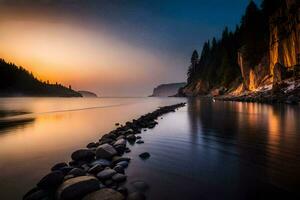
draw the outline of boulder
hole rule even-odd
[[[99,184],[100,184],[99,180],[94,177],[90,176],[81,176],[73,178],[67,180],[61,184],[57,191],[57,199],[62,200],[70,200],[79,199],[86,195],[86,194],[90,193],[99,189]]]
[[[114,147],[108,144],[103,144],[99,146],[98,146],[96,150],[96,158],[110,159],[111,158],[115,155],[117,154],[117,152]]]
[[[104,188],[99,190],[98,190],[85,196],[82,200],[124,200],[125,198],[121,193],[112,189],[108,188]]]
[[[116,165],[113,169],[118,173],[120,173],[124,174],[125,172],[124,168],[120,165]]]
[[[69,172],[68,171],[68,175],[73,175],[75,177],[79,176],[83,176],[87,174],[86,173],[83,169],[75,168],[73,169]]]
[[[100,164],[95,164],[95,165],[91,167],[88,171],[88,173],[92,174],[96,174],[103,170],[105,168]]]
[[[75,161],[82,161],[91,160],[93,159],[95,155],[94,152],[88,149],[81,149],[79,150],[78,150],[72,153],[71,158]]]
[[[111,165],[111,161],[104,159],[98,159],[94,161],[91,163],[92,166],[96,164],[100,164],[101,166],[106,167]]]
[[[102,180],[109,179],[118,172],[115,171],[115,170],[108,168],[106,169],[105,169],[97,174],[97,177]]]
[[[121,146],[126,146],[126,140],[122,138],[120,139],[118,139],[114,144],[114,146],[123,145]],[[123,135],[123,137],[124,137],[124,136]]]
[[[38,182],[37,186],[38,186],[42,188],[54,188],[61,184],[62,183],[64,178],[64,174],[60,171],[53,171],[51,172],[45,176]]]
[[[116,182],[122,182],[126,180],[127,178],[127,176],[123,174],[119,173],[116,174],[112,176],[112,180]]]
[[[60,162],[62,163],[58,163],[54,165],[51,169],[51,171],[55,171],[60,169],[64,167],[65,167],[69,166],[64,162]]]

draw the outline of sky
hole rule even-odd
[[[215,36],[219,36],[226,25],[233,30],[244,12],[249,0],[114,0],[0,0],[0,57],[24,67],[35,74],[39,79],[48,80],[53,83],[57,82],[67,85],[72,85],[72,89],[93,91],[100,96],[148,96],[156,86],[163,83],[182,82],[186,80],[186,74],[191,54],[195,48],[200,52],[205,41]]]

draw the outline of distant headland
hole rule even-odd
[[[14,65],[16,64],[6,62],[4,59],[0,59],[0,97],[18,97],[23,96],[46,97],[83,97],[80,93],[73,90],[70,86],[66,87],[58,83],[52,84],[47,81],[47,82],[39,80],[30,72],[20,66]]]

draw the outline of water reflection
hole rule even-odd
[[[300,177],[300,173],[299,169],[300,165],[300,148],[297,144],[300,140],[300,125],[299,121],[300,117],[300,110],[298,106],[278,105],[271,105],[251,103],[219,102],[213,102],[209,100],[194,99],[190,99],[188,105],[188,113],[191,130],[191,139],[194,141],[205,141],[205,147],[208,149],[213,149],[229,155],[236,156],[239,162],[248,164],[239,166],[239,170],[242,174],[250,170],[254,171],[260,181],[265,182],[287,191],[298,193],[296,186]]]

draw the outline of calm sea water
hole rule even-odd
[[[187,101],[187,106],[174,113],[169,113],[159,120],[159,125],[153,129],[141,134],[146,144],[135,145],[131,147],[132,152],[126,155],[133,159],[127,171],[128,183],[135,180],[144,180],[151,186],[147,193],[148,199],[263,199],[273,196],[278,197],[282,195],[286,199],[292,199],[294,195],[299,195],[300,165],[300,106],[269,105],[250,103],[224,102],[215,102],[205,99],[157,98],[97,98],[93,99],[81,98],[1,98],[0,105],[0,199],[21,199],[22,195],[29,189],[46,173],[53,164],[63,161],[69,161],[70,155],[74,150],[84,147],[91,141],[96,141],[104,134],[113,129],[116,122],[123,123],[162,106]],[[151,155],[150,159],[143,161],[139,159],[137,155],[147,150]]]

